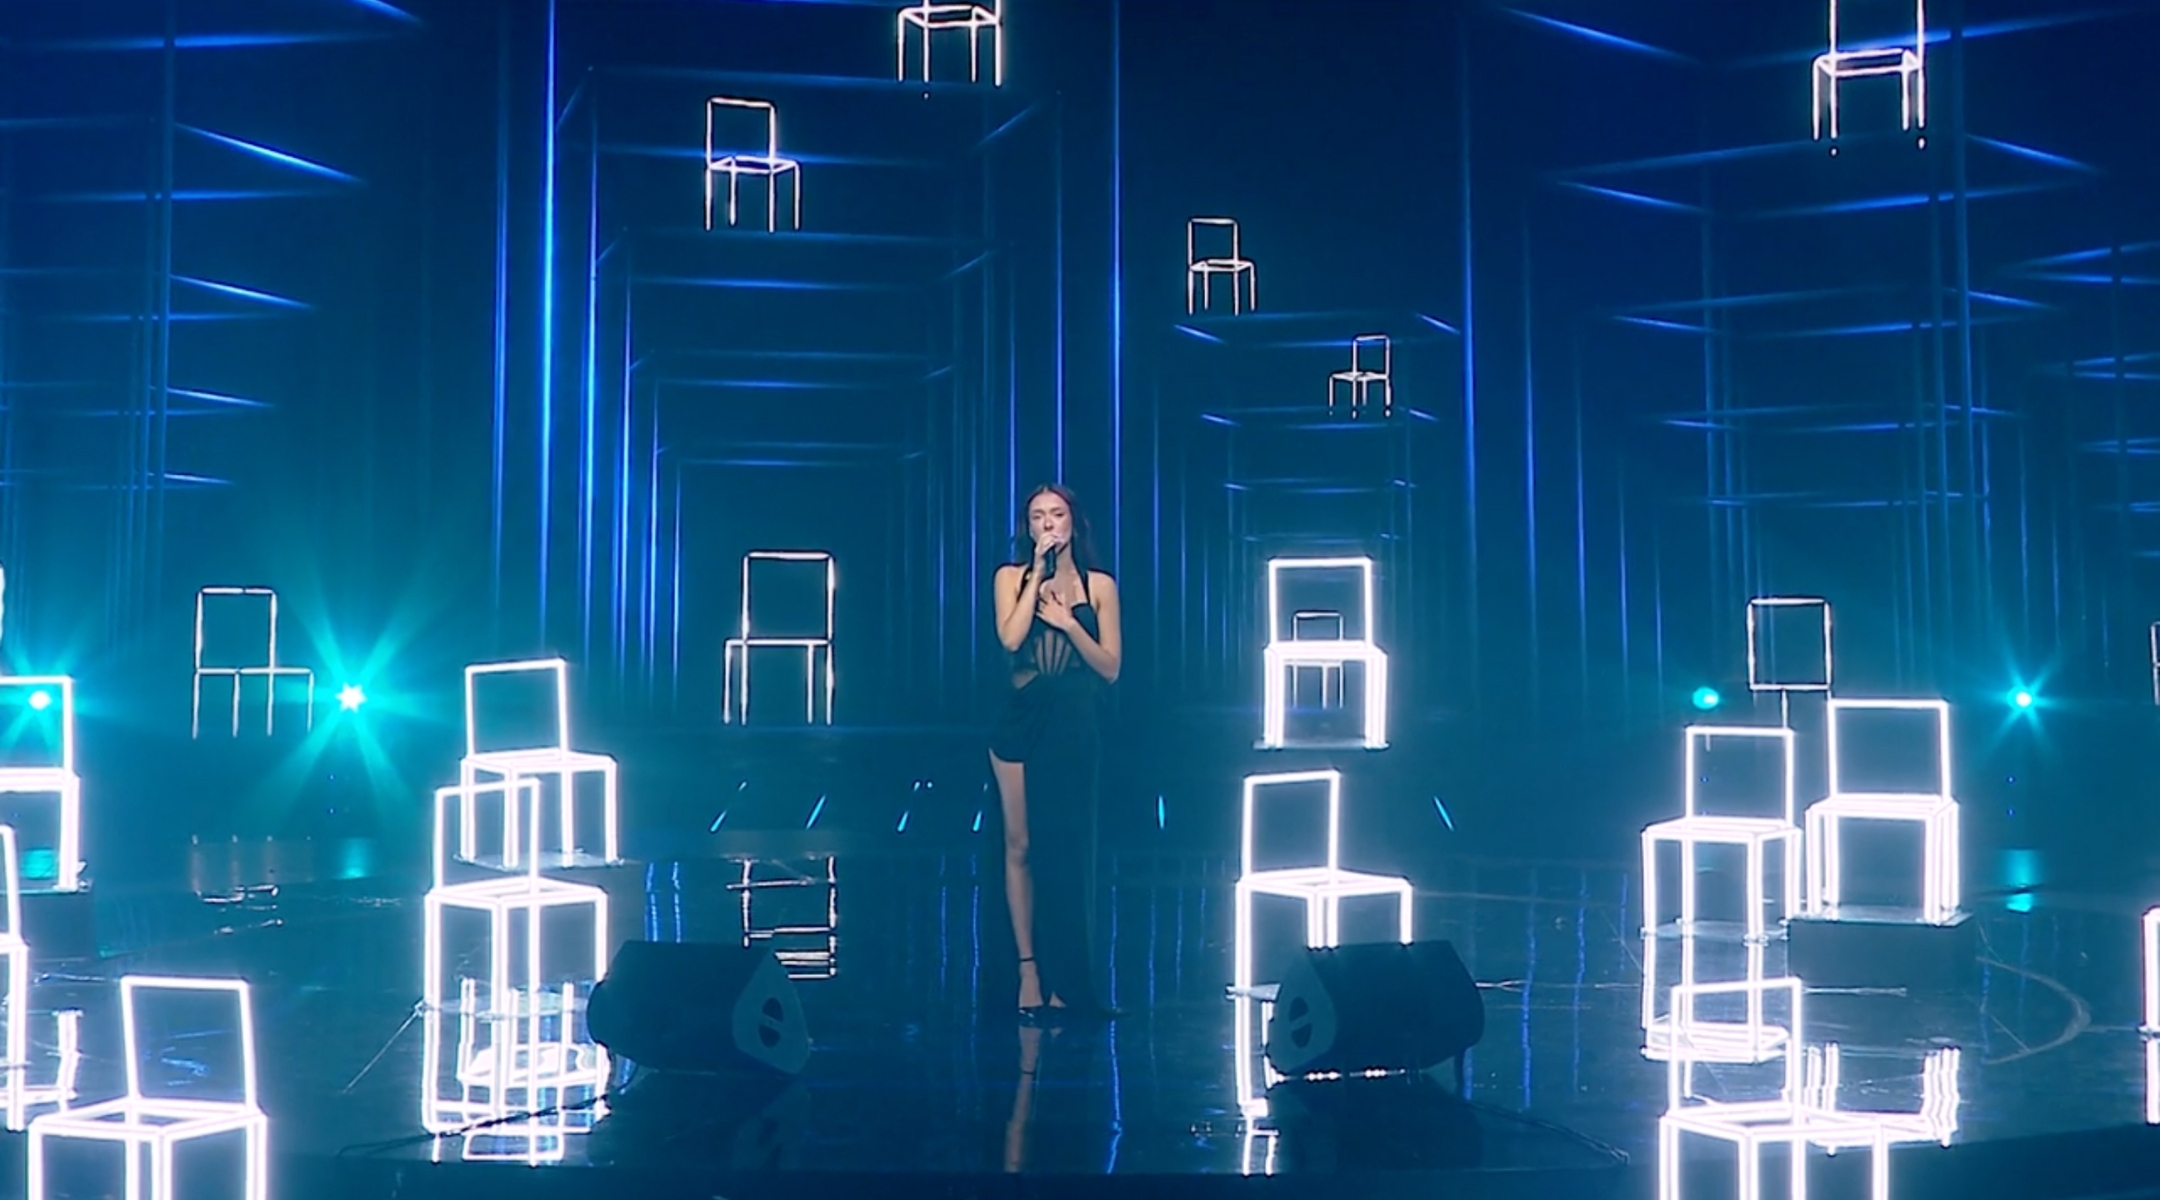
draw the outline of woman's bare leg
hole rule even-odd
[[[993,754],[990,760],[1000,794],[1004,828],[1004,877],[1008,907],[1019,959],[1019,1008],[1032,1008],[1044,1003],[1034,957],[1032,914],[1032,876],[1028,861],[1028,835],[1024,764],[1003,761]]]

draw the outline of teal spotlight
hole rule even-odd
[[[27,704],[32,710],[42,712],[50,708],[52,702],[52,698],[49,692],[41,689],[32,692],[27,699]]]
[[[2013,691],[2009,696],[2009,700],[2012,706],[2020,710],[2030,710],[2036,705],[2036,697],[2030,689],[2020,688]]]
[[[367,696],[360,686],[348,683],[341,688],[337,697],[341,710],[351,712],[358,711],[367,701]]]
[[[1697,710],[1707,712],[1718,708],[1722,702],[1722,697],[1716,688],[1705,685],[1694,690],[1690,701]]]

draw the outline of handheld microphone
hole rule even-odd
[[[1045,552],[1044,561],[1044,574],[1046,578],[1056,573],[1059,548],[1054,546]]]

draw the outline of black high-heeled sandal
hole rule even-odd
[[[1035,1024],[1041,1022],[1050,1006],[1044,1001],[1032,1006],[1017,1006],[1018,1019],[1025,1024]],[[1018,960],[1020,964],[1030,964],[1036,961],[1035,956],[1026,956]],[[1038,969],[1038,991],[1040,991],[1040,978]]]

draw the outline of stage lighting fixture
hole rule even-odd
[[[1697,710],[1707,712],[1718,708],[1722,702],[1722,696],[1716,688],[1705,685],[1695,689],[1691,696],[1691,702]]]
[[[35,1117],[29,1127],[27,1195],[33,1200],[46,1197],[45,1142],[50,1139],[120,1142],[128,1158],[128,1195],[139,1195],[139,1151],[148,1159],[152,1200],[167,1200],[176,1194],[176,1150],[179,1143],[239,1132],[246,1139],[241,1193],[249,1200],[266,1200],[268,1189],[268,1120],[257,1102],[255,1041],[249,987],[243,980],[142,976],[121,978],[126,1094],[113,1100]],[[143,1048],[138,1034],[140,994],[147,992],[229,993],[234,1001],[240,1057],[237,1079],[224,1098],[211,1098],[193,1082],[183,1090],[145,1087],[142,1076]]]
[[[49,692],[42,690],[32,691],[27,700],[28,707],[35,711],[42,712],[50,708],[51,704],[51,697]]]
[[[2035,694],[2028,689],[2020,688],[2010,693],[2009,702],[2012,706],[2020,710],[2029,710],[2035,707],[2036,701]]]
[[[367,701],[368,697],[362,688],[355,684],[346,684],[340,690],[337,697],[341,710],[350,712],[359,710]]]

